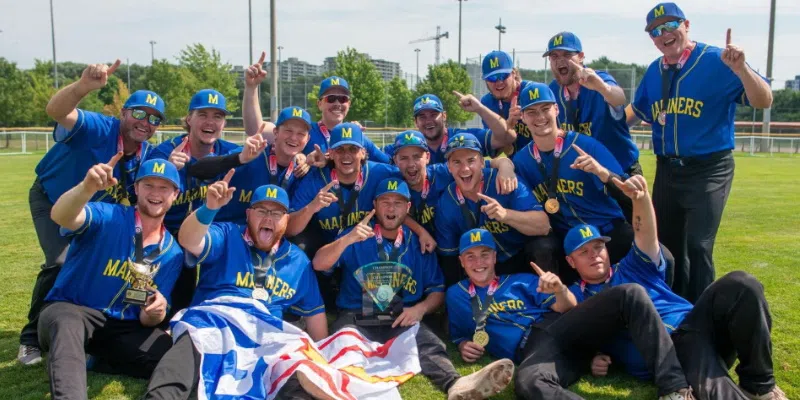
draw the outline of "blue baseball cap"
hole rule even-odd
[[[573,52],[582,52],[582,47],[580,39],[573,33],[569,32],[560,32],[552,37],[548,42],[548,49],[543,55],[543,57],[547,57],[553,50],[563,50]]]
[[[364,149],[363,138],[363,131],[359,125],[352,123],[340,123],[333,128],[330,133],[330,148],[333,149],[348,144],[357,146]]]
[[[289,198],[287,192],[279,186],[273,185],[263,185],[256,188],[251,199],[250,206],[254,205],[261,202],[269,201],[277,203],[281,205],[288,210],[289,208]]]
[[[664,3],[659,3],[652,9],[647,13],[645,31],[649,31],[651,27],[650,25],[657,19],[660,18],[672,17],[678,19],[686,19],[685,15],[681,9],[674,3],[670,2],[666,2]]]
[[[473,134],[467,133],[458,133],[448,139],[446,152],[445,153],[445,158],[449,157],[451,153],[457,150],[466,149],[475,151],[482,154],[482,149],[480,141]]]
[[[151,159],[141,164],[138,170],[135,181],[136,183],[142,179],[150,177],[160,178],[168,181],[173,184],[176,188],[180,188],[180,177],[176,166],[167,160],[161,159]]]
[[[351,93],[349,84],[345,79],[337,76],[332,76],[325,79],[321,82],[320,87],[318,94],[318,98],[322,99],[322,97],[328,90],[332,88],[337,87],[344,89],[347,93],[348,96]]]
[[[482,62],[482,72],[484,80],[491,76],[499,74],[511,73],[513,69],[513,61],[511,57],[508,53],[497,50],[491,52],[485,56]]]
[[[595,226],[586,224],[581,224],[570,229],[564,239],[564,246],[565,254],[568,255],[581,247],[588,242],[598,239],[607,242],[611,240],[611,238],[607,236],[602,236],[599,231]]]
[[[461,235],[459,245],[459,254],[462,254],[473,247],[484,246],[496,251],[496,247],[494,239],[491,233],[485,229],[477,228],[468,231]]]
[[[275,126],[279,126],[287,121],[293,119],[300,120],[306,123],[310,130],[312,125],[312,121],[309,113],[304,109],[300,107],[287,107],[282,110],[279,115]]]
[[[433,110],[439,112],[439,113],[444,112],[443,104],[441,100],[435,95],[431,94],[425,94],[418,97],[414,102],[414,117],[424,110]]]
[[[407,147],[417,147],[422,149],[426,151],[429,149],[424,135],[420,132],[415,130],[408,130],[403,132],[399,133],[395,136],[394,144],[394,148],[395,154],[401,149]]]
[[[539,103],[556,103],[555,95],[549,87],[548,85],[538,82],[530,82],[519,92],[518,103],[522,110]]]
[[[378,188],[376,192],[375,199],[376,199],[383,195],[392,193],[402,195],[406,200],[410,201],[411,198],[409,188],[407,184],[404,180],[396,178],[387,178],[379,183]]]
[[[130,95],[122,107],[128,109],[138,107],[146,107],[151,108],[159,112],[162,119],[165,119],[165,103],[162,98],[153,91],[145,90],[139,90]]]
[[[223,94],[213,89],[204,89],[197,92],[192,98],[189,105],[189,111],[208,108],[215,109],[222,111],[227,115],[231,114],[226,107],[226,99]]]

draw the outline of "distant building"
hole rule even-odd
[[[380,59],[374,59],[365,53],[361,54],[371,61],[381,75],[383,80],[389,81],[397,77],[403,77],[399,63]],[[324,61],[322,68],[324,72],[332,71],[336,69],[336,57],[327,57]]]
[[[279,75],[281,81],[294,81],[299,77],[314,77],[321,76],[323,71],[323,66],[314,65],[304,61],[300,61],[297,57],[291,57],[286,60],[282,60],[279,65]],[[271,63],[265,63],[265,68],[271,68]]]
[[[800,75],[796,75],[794,80],[787,80],[785,83],[785,89],[796,91],[800,91]]]

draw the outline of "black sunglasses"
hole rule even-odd
[[[327,103],[333,104],[334,103],[338,101],[339,103],[344,104],[348,103],[350,98],[346,95],[327,95],[323,97]]]

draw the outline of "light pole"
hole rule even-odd
[[[278,106],[279,109],[282,109],[282,99],[281,76],[280,78],[281,72],[281,65],[282,55],[281,57],[283,46],[278,46],[278,55],[279,53],[278,60],[278,93],[279,97]]]
[[[499,24],[494,28],[498,30],[498,50],[501,50],[501,42],[502,34],[506,33],[506,27],[502,25],[502,19],[499,19]]]
[[[270,109],[271,121],[276,122],[278,115],[277,101],[278,73],[278,65],[276,64],[277,42],[276,30],[277,22],[275,7],[276,0],[270,0],[270,50],[271,73],[272,77],[271,82],[271,96]]]
[[[458,0],[459,2],[459,21],[458,42],[458,64],[461,65],[461,43],[462,21],[462,3],[468,0]]]
[[[52,50],[53,60],[53,64],[54,84],[56,89],[60,88],[59,87],[58,72],[57,68],[56,49],[55,37],[54,26],[54,22],[53,1],[51,0],[50,1],[51,30]]]
[[[149,42],[151,46],[151,66],[153,65],[154,61],[154,46],[157,42],[153,40],[152,40]]]
[[[419,54],[421,50],[418,48],[417,48],[414,50],[416,54],[416,85],[420,84],[419,83]],[[459,59],[459,63],[460,65],[460,61]]]
[[[127,59],[126,57],[127,75],[127,82],[128,88],[130,91],[130,65],[128,57]]]
[[[771,89],[772,79],[773,50],[774,44],[775,16],[776,0],[771,0],[768,45],[767,65],[766,78]],[[770,131],[771,107],[763,110],[763,119],[762,132],[768,135]],[[762,140],[761,146],[763,151],[764,147],[770,146],[769,140]]]
[[[253,53],[252,30],[252,0],[248,0],[248,10],[249,32],[249,65],[253,65]]]

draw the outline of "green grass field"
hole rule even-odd
[[[719,275],[735,270],[746,270],[763,281],[773,317],[773,341],[775,373],[779,384],[790,398],[800,399],[800,271],[794,263],[800,258],[799,202],[800,186],[797,172],[800,168],[800,157],[754,157],[739,155],[736,159],[737,166],[734,184],[716,244],[715,261]],[[22,367],[16,361],[19,332],[26,319],[31,291],[42,255],[34,233],[27,201],[27,193],[34,178],[34,168],[41,155],[0,157],[0,172],[5,178],[0,183],[0,205],[5,211],[0,218],[0,301],[0,399],[36,399],[49,398],[48,378],[44,366]],[[572,388],[587,399],[655,399],[656,393],[654,386],[625,377],[622,373],[615,373],[604,379],[585,378]],[[99,399],[134,399],[140,396],[145,387],[145,381],[100,374],[90,373],[88,377],[89,397]],[[401,394],[407,399],[439,399],[445,397],[420,375],[401,387]],[[650,183],[654,172],[654,156],[644,154],[641,159]],[[481,367],[464,364],[453,350],[452,357],[461,374],[467,374]],[[513,399],[513,390],[509,388],[496,398]],[[490,361],[486,357],[479,365],[484,365]]]

